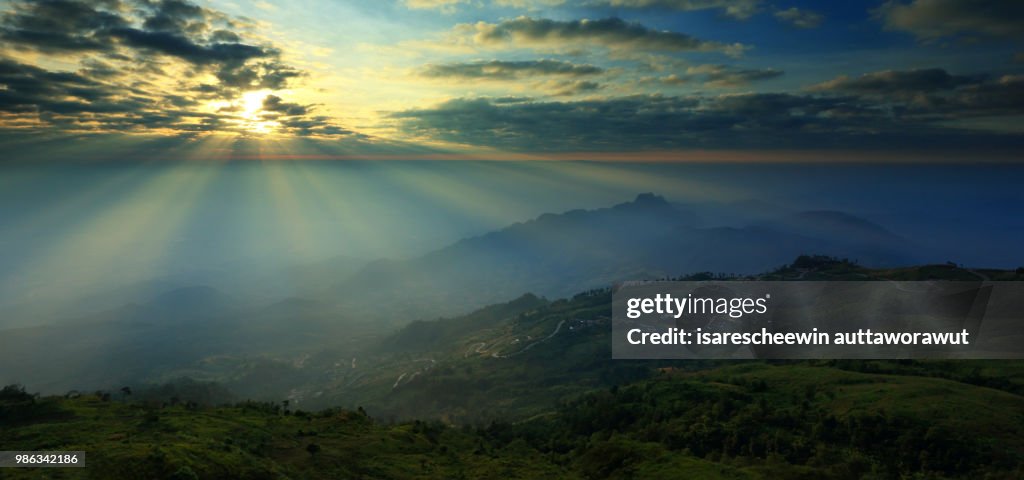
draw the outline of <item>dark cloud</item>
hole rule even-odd
[[[305,73],[275,59],[266,61],[237,65],[225,64],[215,74],[219,81],[221,87],[219,91],[222,95],[230,97],[234,90],[249,90],[270,89],[277,90],[286,88],[290,80],[304,76]]]
[[[86,76],[99,79],[112,79],[120,76],[123,72],[109,63],[96,59],[91,58],[83,61],[81,63],[82,68],[81,73]]]
[[[978,76],[964,76],[952,75],[943,69],[933,68],[902,71],[885,71],[868,73],[855,78],[841,76],[829,81],[813,86],[811,90],[824,91],[836,91],[863,94],[915,94],[928,93],[943,90],[951,90],[965,85],[976,84],[984,81],[984,77]]]
[[[275,95],[269,95],[262,100],[262,119],[276,122],[280,131],[293,135],[302,136],[345,136],[362,139],[370,138],[333,124],[332,120],[327,116],[312,115],[313,106],[287,102]]]
[[[976,75],[967,76],[950,74],[941,68],[904,71],[888,71],[869,73],[856,78],[842,76],[811,87],[813,92],[860,96],[863,102],[873,102],[877,105],[905,118],[952,120],[991,116],[1012,116],[1024,114],[1024,75],[1008,75],[998,76]]]
[[[608,99],[571,102],[545,102],[539,101],[498,104],[484,98],[451,100],[431,109],[411,110],[392,114],[403,129],[410,133],[454,142],[511,149],[564,150],[591,150],[646,149],[698,147],[724,140],[723,135],[735,136],[737,129],[766,129],[765,121],[777,126],[782,122],[790,129],[798,124],[781,107],[801,106],[807,108],[814,104],[795,97],[780,96],[769,99],[753,96],[739,96],[723,100],[708,101],[698,97],[682,97],[651,95],[641,95]],[[822,110],[825,106],[816,106],[814,110]]]
[[[591,45],[595,44],[616,50],[661,51],[719,51],[731,54],[741,54],[745,47],[739,44],[728,45],[716,42],[702,40],[684,33],[651,29],[641,24],[629,22],[616,17],[594,20],[587,19],[562,21],[521,16],[517,18],[494,24],[482,22],[472,25],[475,31],[474,40],[479,45],[498,45],[505,44],[539,46],[550,48],[564,48],[566,43]]]
[[[597,82],[586,80],[561,80],[550,82],[537,86],[548,92],[553,96],[571,96],[594,92],[603,88],[603,85]]]
[[[67,113],[77,105],[80,111],[107,111],[116,110],[108,100],[119,95],[117,89],[76,73],[66,72],[51,72],[44,69],[0,58],[0,85],[5,86],[0,91],[0,110],[10,112],[21,112],[34,111]],[[118,110],[131,108],[126,105]],[[91,102],[97,103],[91,106]]]
[[[588,91],[593,91],[602,88],[600,84],[590,81],[575,81],[567,86],[568,90],[574,94],[583,92]]]
[[[569,102],[529,101],[501,103],[485,98],[451,100],[432,108],[401,111],[391,115],[401,129],[411,134],[459,143],[515,150],[569,151],[646,150],[690,148],[917,148],[956,144],[960,146],[978,144],[1024,145],[1024,137],[964,130],[938,121],[968,118],[975,114],[1023,114],[1024,81],[1014,77],[997,82],[968,87],[956,103],[930,107],[896,108],[888,103],[851,94],[801,95],[777,93],[707,96],[677,96],[645,95]],[[991,110],[992,102],[999,97],[1017,103],[1009,109]]]
[[[201,45],[186,37],[175,33],[162,31],[149,31],[132,28],[117,28],[109,31],[110,36],[122,42],[125,46],[178,57],[193,64],[202,65],[221,63],[237,65],[254,58],[263,58],[271,56],[276,53],[261,47],[239,43],[213,43],[206,45]]]
[[[12,9],[0,21],[0,35],[14,47],[52,53],[81,54],[91,52],[106,56],[111,59],[128,60],[140,63],[152,63],[153,57],[162,55],[179,59],[199,71],[212,71],[221,81],[224,96],[231,95],[235,89],[283,88],[288,80],[302,75],[299,71],[281,63],[278,50],[270,46],[244,42],[238,33],[230,30],[237,23],[224,15],[183,0],[111,0],[92,2],[80,0],[15,1]]]
[[[217,30],[212,32],[210,36],[210,40],[214,42],[225,42],[236,43],[241,41],[241,38],[235,33],[228,30]]]
[[[933,40],[941,37],[958,36],[978,36],[996,38],[1019,38],[1024,36],[1024,3],[1016,0],[913,0],[908,3],[903,1],[889,1],[874,11],[888,29],[906,31],[924,40]]]
[[[557,75],[574,77],[596,75],[605,71],[601,68],[591,65],[580,65],[562,61],[547,59],[527,61],[506,61],[496,60],[476,62],[428,65],[422,69],[421,75],[433,78],[480,79],[491,79],[508,80],[528,77]]]
[[[110,51],[114,46],[108,41],[107,34],[110,29],[125,27],[130,23],[118,14],[103,8],[116,9],[121,6],[119,1],[98,2],[87,2],[72,0],[40,0],[27,2],[18,2],[13,4],[13,9],[4,14],[0,31],[0,38],[13,45],[44,51]]]
[[[275,95],[269,95],[262,100],[262,109],[273,114],[277,114],[291,116],[304,115],[308,112],[309,108],[308,106],[292,103],[285,102],[279,97]]]
[[[782,10],[779,10],[774,13],[774,17],[780,21],[798,28],[810,29],[819,27],[824,20],[824,16],[818,13],[794,7]]]
[[[0,18],[0,36],[5,42],[0,52],[0,110],[19,117],[5,116],[5,126],[37,125],[84,131],[136,131],[159,129],[183,132],[226,131],[244,132],[250,119],[242,116],[239,108],[221,108],[212,114],[203,103],[234,101],[247,91],[286,89],[291,81],[305,74],[284,62],[275,46],[247,40],[247,23],[185,0],[15,0]],[[306,135],[339,135],[349,131],[332,125],[325,116],[310,117],[307,107],[286,102],[274,95],[265,103],[267,115],[283,117],[282,128]],[[33,51],[76,61],[80,67],[77,72],[57,72],[2,57],[5,50]],[[211,75],[217,80],[213,82],[197,80]]]
[[[189,111],[186,107],[195,106],[194,100],[176,95],[154,96],[137,95],[116,85],[104,83],[76,73],[64,72],[53,72],[37,67],[23,64],[7,59],[0,59],[0,83],[6,87],[0,91],[0,112],[19,114],[29,114],[30,118],[51,126],[77,130],[140,130],[157,128],[186,131],[195,129],[194,122],[208,125],[215,120],[220,122],[226,119],[210,114]]]
[[[331,118],[324,116],[298,116],[287,118],[279,119],[280,129],[289,134],[300,136],[342,136],[360,139],[370,138],[333,124]]]
[[[592,3],[599,5],[605,5],[613,7],[636,8],[656,8],[682,11],[719,10],[724,15],[731,18],[742,20],[748,19],[760,10],[760,0],[599,0]]]
[[[190,30],[205,30],[205,23],[207,19],[207,11],[196,5],[185,1],[173,0],[152,1],[146,0],[141,3],[151,12],[143,25],[146,30],[155,31],[165,31],[182,32]]]
[[[719,88],[732,88],[745,86],[753,82],[777,78],[785,73],[781,70],[769,68],[761,69],[747,69],[724,65],[707,64],[688,67],[682,71],[659,77],[648,77],[641,80],[642,83],[651,84],[651,83],[669,86],[694,85]]]

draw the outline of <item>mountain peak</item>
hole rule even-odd
[[[659,211],[673,208],[671,206],[664,197],[649,192],[638,194],[634,200],[616,205],[612,208],[619,210],[655,210]]]
[[[655,194],[651,192],[638,194],[633,203],[635,204],[658,205],[668,205],[668,203],[664,197]]]

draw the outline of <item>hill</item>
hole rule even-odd
[[[0,448],[7,450],[69,449],[87,451],[86,469],[50,469],[46,472],[64,478],[174,479],[223,478],[250,479],[306,478],[311,479],[355,478],[573,478],[562,467],[536,457],[528,450],[481,446],[482,439],[471,432],[420,422],[396,425],[380,425],[359,412],[328,410],[315,413],[285,410],[280,404],[244,403],[228,407],[206,408],[188,404],[169,405],[105,400],[102,395],[87,394],[76,398],[49,397],[38,399],[8,387],[0,395]],[[4,478],[38,478],[38,469],[5,469]]]
[[[588,393],[561,404],[550,413],[519,422],[495,422],[485,428],[460,428],[427,422],[382,424],[361,412],[330,409],[314,413],[288,409],[287,405],[251,402],[221,407],[111,400],[103,395],[36,398],[10,386],[0,392],[0,450],[87,450],[87,469],[49,470],[64,478],[184,479],[193,478],[670,478],[747,479],[794,478],[823,479],[888,478],[1019,478],[1024,471],[1024,440],[1016,433],[1024,429],[1024,396],[944,379],[845,371],[826,363],[774,364],[747,362],[696,373],[667,369],[647,380]],[[7,470],[7,478],[36,478],[33,470]]]
[[[748,362],[696,373],[667,370],[652,379],[583,396],[562,404],[555,413],[514,425],[491,427],[490,437],[538,445],[543,453],[567,453],[584,475],[593,478],[677,478],[681,476],[747,478],[1018,478],[1024,471],[1024,440],[1016,433],[1024,419],[1017,413],[1024,405],[1023,396],[941,379],[851,372],[833,368],[826,363],[771,364]],[[717,470],[692,462],[693,457],[720,465]]]
[[[379,344],[361,353],[358,367],[343,366],[332,368],[325,364],[334,358],[311,359],[313,369],[319,364],[329,373],[302,398],[308,405],[364,405],[372,414],[387,418],[437,418],[456,423],[483,423],[502,418],[523,418],[549,411],[550,406],[596,388],[604,388],[647,378],[663,367],[695,372],[730,363],[725,361],[639,361],[611,360],[611,292],[605,288],[577,294],[573,298],[542,302],[531,296],[462,316],[431,321],[416,322],[380,340]],[[935,265],[874,270],[837,258],[821,256],[802,256],[787,265],[760,275],[743,277],[777,281],[796,280],[948,279],[977,280],[979,274],[994,280],[1022,280],[1018,272],[990,270],[974,271],[947,265]],[[837,368],[878,373],[884,372],[944,378],[966,383],[994,387],[1015,394],[1024,393],[1024,362],[968,361],[878,362],[845,362]],[[727,277],[701,273],[682,278],[693,280]]]

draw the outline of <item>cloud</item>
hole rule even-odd
[[[467,82],[477,82],[482,80],[501,82],[514,82],[520,85],[526,85],[552,96],[569,96],[593,92],[604,87],[596,81],[579,79],[605,73],[605,69],[593,65],[579,64],[557,60],[543,59],[539,60],[515,61],[496,60],[458,63],[425,65],[418,74],[427,78],[453,80]]]
[[[909,3],[898,1],[890,1],[875,10],[875,14],[880,18],[887,29],[909,32],[923,40],[934,40],[939,38],[962,35],[998,38],[1018,38],[1024,35],[1024,3],[1013,0],[914,0]]]
[[[252,37],[250,23],[184,0],[40,0],[12,2],[9,9],[0,16],[0,37],[4,42],[0,50],[0,112],[5,112],[0,128],[54,127],[76,131],[161,131],[178,132],[226,131],[247,132],[247,126],[258,112],[244,112],[235,104],[247,92],[284,89],[306,73],[282,61],[280,49]],[[77,71],[52,71],[39,65],[70,64],[79,66]],[[58,60],[31,66],[14,58],[52,58]],[[329,129],[313,128],[300,131],[321,132]],[[286,103],[268,104],[272,109]]]
[[[716,51],[734,55],[742,54],[747,47],[741,44],[724,44],[717,42],[702,40],[684,33],[651,29],[638,23],[633,23],[614,17],[595,20],[586,19],[562,21],[521,16],[517,18],[495,23],[479,22],[475,24],[463,24],[455,28],[456,32],[469,34],[472,44],[479,47],[527,47],[560,50],[597,45],[613,50],[624,51],[657,51],[670,52],[693,51]]]
[[[745,20],[751,17],[759,11],[761,0],[587,0],[580,3],[584,6],[595,6],[637,9],[655,9],[685,11],[719,10],[723,16],[739,20]],[[534,10],[565,5],[570,2],[564,0],[493,0],[496,6]],[[414,9],[433,9],[451,13],[458,4],[470,3],[469,0],[404,0],[405,5]]]
[[[667,76],[654,78],[650,77],[641,80],[645,82],[656,82],[665,85],[672,86],[676,86],[690,84],[692,79],[688,76],[673,73]]]
[[[539,89],[548,92],[551,96],[558,97],[564,97],[592,93],[602,89],[605,85],[589,80],[552,80],[535,86]]]
[[[466,2],[468,0],[405,0],[404,3],[407,7],[414,9],[436,9],[444,11],[450,11],[458,4]]]
[[[264,120],[275,122],[278,130],[288,134],[299,136],[347,136],[359,139],[367,139],[368,137],[335,125],[330,117],[318,115],[312,115],[315,105],[306,105],[284,101],[281,97],[274,95],[267,95],[262,101],[260,117]]]
[[[753,82],[777,78],[785,73],[781,70],[771,68],[757,69],[748,69],[716,64],[707,64],[684,67],[682,71],[659,77],[646,77],[641,79],[641,83],[670,86],[693,85],[704,87],[721,88],[733,88],[746,86]]]
[[[129,23],[117,13],[102,10],[96,7],[119,7],[121,2],[96,2],[92,4],[78,1],[64,1],[42,0],[34,2],[20,2],[13,5],[14,9],[5,13],[2,18],[3,26],[0,30],[0,38],[11,44],[48,52],[109,51],[114,47],[108,40],[106,33],[111,29],[124,27]]]
[[[879,109],[883,108],[905,118],[954,120],[986,116],[1014,116],[1024,114],[1024,75],[955,75],[938,68],[901,71],[885,71],[868,73],[856,78],[843,76],[809,87],[812,92],[859,96],[862,102],[873,102]]]
[[[592,4],[606,5],[614,7],[637,8],[658,8],[682,11],[716,10],[720,10],[724,16],[741,20],[745,20],[751,17],[759,11],[760,0],[596,0]]]
[[[869,94],[917,94],[928,93],[943,90],[951,90],[965,85],[976,84],[984,80],[983,76],[966,76],[952,75],[943,69],[933,68],[902,71],[883,71],[864,74],[859,77],[853,78],[844,75],[828,81],[812,86],[810,90],[823,91],[836,91],[848,93]]]
[[[207,45],[201,45],[184,36],[169,32],[155,31],[149,31],[133,28],[115,28],[105,33],[110,37],[118,40],[125,46],[153,53],[164,54],[177,57],[197,65],[218,64],[238,65],[255,58],[265,58],[275,54],[261,47],[237,43],[211,43]]]
[[[276,115],[297,116],[305,115],[309,110],[309,106],[302,105],[295,103],[284,102],[281,98],[275,95],[267,95],[262,102],[262,110],[269,113],[264,116]]]
[[[743,86],[755,81],[776,78],[783,75],[783,71],[771,68],[759,69],[744,69],[721,65],[701,65],[688,68],[686,72],[688,78],[695,78],[702,79],[705,85],[713,87],[734,87]]]
[[[494,4],[498,6],[527,9],[538,9],[544,7],[552,7],[562,5],[566,3],[566,0],[494,0]]]
[[[507,61],[497,60],[462,63],[434,64],[425,66],[420,72],[422,76],[434,78],[477,79],[492,79],[509,80],[527,77],[548,76],[567,76],[574,77],[596,75],[605,71],[601,68],[593,65],[581,65],[557,60],[544,59],[525,61]]]
[[[430,108],[404,110],[390,114],[399,129],[411,136],[445,140],[449,142],[514,150],[565,151],[614,151],[701,148],[927,148],[943,146],[1024,145],[1024,136],[959,128],[955,122],[972,118],[1024,114],[1024,76],[1003,76],[995,80],[964,83],[956,75],[949,81],[923,80],[913,75],[892,75],[894,86],[844,79],[805,94],[761,93],[680,96],[640,95],[570,101],[547,101],[532,99],[503,102],[488,98],[465,98],[449,100]],[[910,91],[912,83],[928,89],[956,92],[933,102],[908,102],[887,93]]]
[[[450,100],[432,108],[392,113],[402,129],[411,134],[443,139],[452,142],[509,149],[562,150],[649,150],[733,145],[739,147],[758,138],[780,140],[815,122],[827,121],[816,115],[840,104],[840,100],[818,100],[808,96],[750,94],[741,96],[715,97],[644,95],[570,102],[550,102],[534,101],[503,104],[484,98]],[[793,113],[796,108],[802,111],[799,115]]]
[[[154,96],[142,91],[126,91],[118,85],[106,83],[74,72],[55,72],[5,59],[0,59],[0,83],[6,87],[0,90],[0,112],[17,115],[15,122],[35,128],[54,127],[71,130],[107,130],[168,129],[186,132],[203,130],[222,123],[226,118],[221,115],[187,110],[181,107],[195,104],[186,98],[175,95]]]
[[[819,27],[824,20],[824,16],[815,12],[801,9],[794,7],[788,9],[776,11],[773,16],[780,21],[787,23],[798,28],[809,29]]]
[[[159,106],[157,100],[139,95],[134,92],[125,92],[117,86],[104,83],[73,72],[55,72],[5,59],[0,58],[0,84],[5,85],[0,91],[0,111],[17,113],[28,112],[37,112],[46,114],[99,113],[124,112],[134,111],[149,105]]]

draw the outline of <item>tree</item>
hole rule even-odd
[[[3,387],[0,391],[0,400],[26,401],[33,401],[34,399],[33,395],[27,393],[22,385],[18,384],[12,384]]]
[[[176,480],[198,480],[199,476],[188,466],[181,466],[169,479]]]
[[[130,387],[126,386],[125,386],[120,389],[120,391],[122,395],[122,401],[123,401],[127,398],[125,397],[132,395],[132,391]]]

